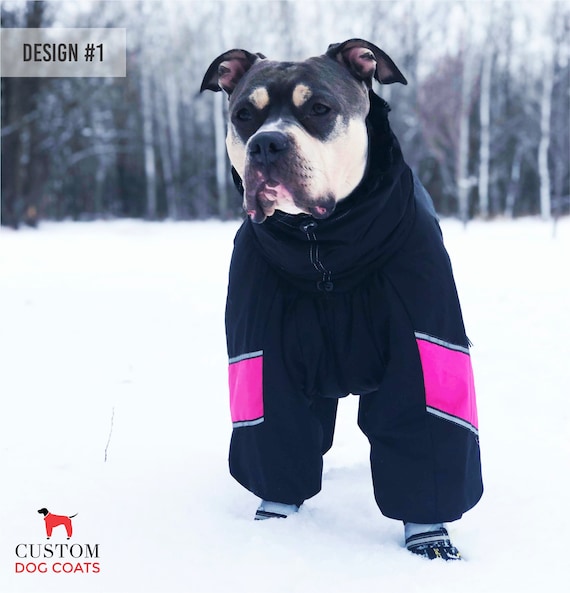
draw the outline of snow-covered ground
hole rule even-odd
[[[343,399],[334,446],[326,458],[323,492],[306,503],[299,514],[285,521],[252,522],[257,500],[233,481],[226,470],[229,434],[223,318],[227,271],[236,223],[147,223],[135,222],[43,224],[39,230],[0,231],[0,589],[3,593],[86,592],[109,593],[296,593],[459,592],[464,593],[567,592],[570,475],[570,220],[561,221],[555,240],[550,225],[529,219],[515,222],[471,223],[466,231],[455,221],[443,221],[444,234],[453,262],[470,339],[478,389],[482,452],[486,492],[480,504],[449,529],[467,561],[460,563],[429,562],[412,556],[402,547],[402,526],[381,516],[373,501],[366,441],[356,426],[356,398]],[[76,515],[73,538],[68,543],[62,526],[55,529],[51,544],[98,544],[98,558],[20,558],[16,555],[46,541],[43,518],[35,512],[45,506],[54,514]],[[45,563],[46,574],[16,573],[17,564]],[[79,562],[81,573],[54,574],[55,562],[75,569]]]

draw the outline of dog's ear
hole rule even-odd
[[[265,55],[258,53],[254,54],[242,49],[232,49],[217,57],[208,68],[201,85],[200,92],[207,90],[217,91],[224,90],[229,97],[243,76],[255,62],[261,59],[265,59]]]
[[[373,78],[383,84],[389,84],[397,82],[407,85],[406,79],[392,60],[385,52],[370,42],[360,39],[351,39],[342,43],[332,44],[328,48],[326,55],[347,67],[356,78],[364,82],[371,88]]]

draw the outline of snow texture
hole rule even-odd
[[[228,265],[237,223],[149,223],[135,222],[42,224],[41,229],[0,232],[1,371],[2,411],[0,417],[0,590],[4,593],[137,593],[152,592],[343,593],[460,591],[464,593],[556,592],[568,590],[567,545],[570,480],[570,220],[560,221],[555,239],[549,224],[527,219],[517,222],[471,223],[466,230],[454,220],[441,223],[451,256],[472,348],[478,396],[485,493],[479,505],[449,527],[452,539],[467,560],[462,563],[431,562],[411,555],[403,547],[403,526],[381,516],[373,500],[366,441],[356,425],[357,397],[342,400],[334,447],[326,457],[322,492],[304,505],[298,515],[285,520],[253,522],[258,500],[232,480],[226,468],[230,431],[223,318]],[[19,559],[15,553],[17,544],[46,543],[41,507],[59,515],[76,515],[71,543],[99,544],[99,574],[16,574],[16,562],[53,564],[56,559]],[[64,527],[57,527],[50,543],[66,543]]]

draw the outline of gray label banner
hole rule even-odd
[[[4,28],[0,29],[1,77],[126,77],[126,28]]]

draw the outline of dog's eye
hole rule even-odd
[[[325,115],[330,112],[331,108],[321,103],[314,103],[311,108],[311,114],[313,115],[320,116]]]
[[[247,108],[243,107],[245,108],[242,108],[237,111],[235,116],[238,121],[247,122],[247,121],[251,121],[252,117],[253,117],[251,111]]]

